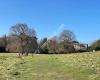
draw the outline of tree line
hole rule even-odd
[[[13,26],[11,26],[10,30],[10,34],[6,36],[5,34],[3,37],[0,37],[0,52],[6,52],[4,51],[8,52],[19,53],[19,55],[28,55],[30,53],[41,53],[39,54],[46,53],[44,54],[51,53],[71,53],[75,52],[79,49],[83,48],[84,47],[86,52],[87,49],[88,48],[83,45],[85,44],[80,44],[76,39],[76,38],[75,34],[71,31],[66,29],[62,31],[59,35],[55,36],[53,36],[53,37],[49,39],[45,37],[46,38],[44,38],[39,41],[37,37],[36,31],[33,29],[29,28],[27,24],[17,23],[19,24],[17,24]],[[75,46],[76,43],[76,48]]]

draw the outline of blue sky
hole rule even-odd
[[[65,29],[69,29],[73,31],[75,34],[78,40],[82,42],[89,43],[93,42],[95,40],[100,38],[100,0],[0,0],[0,35],[7,34],[9,33],[9,28],[17,23],[27,23],[29,26],[30,27],[35,29],[37,33],[37,35],[39,39],[45,37],[45,36],[48,37],[55,34],[55,33],[58,34],[61,30]]]

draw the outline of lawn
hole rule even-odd
[[[33,55],[31,55],[27,57],[17,58],[19,57],[15,55],[17,54],[0,54],[0,80],[100,80],[100,52],[95,52],[97,53],[85,53],[69,54],[64,54],[54,55],[56,54],[48,55],[40,54],[42,55],[36,55],[36,54],[32,56]]]

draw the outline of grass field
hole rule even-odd
[[[17,54],[0,54],[0,80],[100,80],[100,52],[95,52],[97,53],[86,53],[82,54],[76,53],[78,54],[71,54],[49,55],[31,55],[27,57],[18,58],[16,55]]]

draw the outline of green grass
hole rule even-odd
[[[97,53],[85,53],[79,54],[81,53],[73,54],[51,55],[35,55],[31,56],[19,58],[15,55],[17,54],[0,54],[0,80],[100,80],[100,52],[95,52]]]

